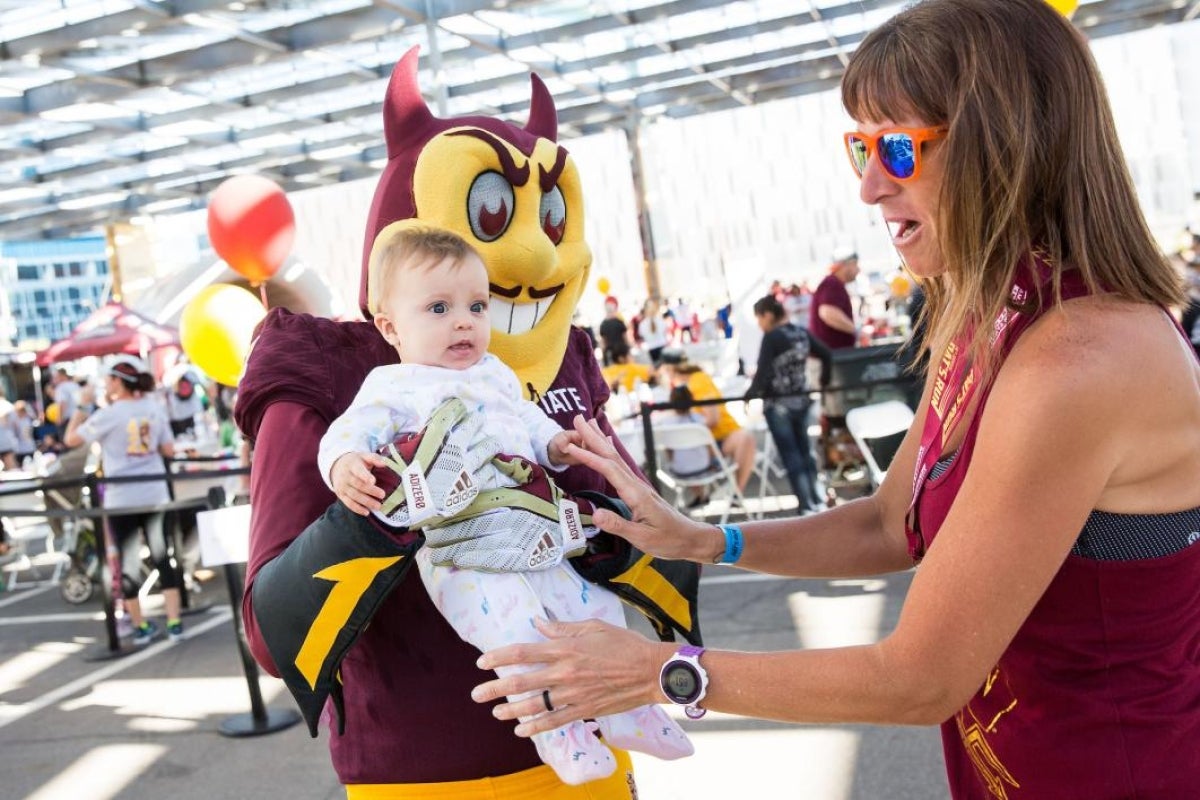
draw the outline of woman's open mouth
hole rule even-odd
[[[903,246],[917,234],[921,228],[921,224],[914,220],[905,219],[901,220],[888,220],[887,226],[894,245],[898,247]]]

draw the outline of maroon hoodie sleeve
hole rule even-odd
[[[277,308],[271,311],[260,326],[235,403],[235,418],[242,431],[254,444],[251,484],[252,518],[243,612],[247,637],[256,659],[273,675],[279,674],[262,638],[253,603],[253,584],[262,567],[277,557],[311,523],[320,517],[335,499],[321,479],[316,461],[320,440],[331,421],[347,407],[368,372],[376,366],[397,361],[397,356],[369,322],[338,322]]]
[[[254,581],[261,567],[283,552],[296,536],[321,515],[335,499],[318,475],[316,447],[329,423],[314,408],[292,401],[271,403],[259,420],[251,481],[252,513],[249,557],[243,606],[245,630],[252,652],[261,665],[274,676],[280,676],[260,635],[252,602]]]

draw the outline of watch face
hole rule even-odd
[[[685,701],[692,699],[698,692],[699,686],[698,677],[692,669],[685,665],[675,664],[668,669],[665,676],[665,687],[669,693],[680,700]]]

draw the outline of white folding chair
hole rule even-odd
[[[708,427],[702,423],[657,424],[653,431],[654,443],[658,464],[657,475],[660,482],[674,490],[676,507],[687,514],[696,509],[689,509],[686,489],[693,488],[715,491],[728,491],[730,500],[722,509],[720,521],[723,525],[728,519],[734,503],[739,504],[741,509],[748,513],[745,499],[737,486],[736,475],[729,463],[725,460]],[[706,447],[711,455],[712,466],[700,473],[692,475],[680,475],[670,470],[670,457],[667,451],[695,447]]]
[[[880,465],[871,447],[872,441],[906,432],[913,422],[914,411],[902,401],[893,400],[857,407],[848,411],[845,418],[846,427],[862,455],[867,466],[872,489],[879,486],[887,472],[887,464]]]
[[[622,445],[639,467],[644,467],[646,463],[645,444],[641,419],[639,418],[614,426],[614,430]]]

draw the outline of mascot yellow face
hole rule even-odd
[[[515,371],[531,400],[545,392],[557,375],[566,350],[573,313],[587,283],[592,257],[584,238],[582,194],[577,170],[567,151],[556,143],[557,115],[544,85],[534,76],[529,123],[522,127],[484,116],[444,120],[432,117],[416,85],[416,49],[405,55],[394,70],[383,109],[389,160],[377,189],[367,229],[362,300],[365,314],[366,265],[374,238],[386,225],[406,218],[457,232],[477,249],[488,270],[490,283],[491,351]]]

